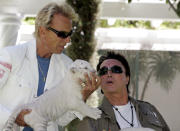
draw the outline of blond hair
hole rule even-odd
[[[38,38],[39,37],[39,33],[38,31],[40,26],[42,26],[48,28],[50,25],[52,21],[54,14],[60,14],[72,20],[76,20],[77,19],[77,15],[71,6],[66,3],[56,4],[58,3],[52,2],[54,3],[50,3],[40,10],[36,17],[35,24],[35,30],[34,34],[35,38]]]

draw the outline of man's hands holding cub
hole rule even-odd
[[[85,76],[85,78],[86,82],[84,82],[80,79],[79,81],[80,83],[83,88],[81,91],[81,92],[83,96],[83,100],[86,101],[91,94],[98,88],[101,82],[100,76],[99,78],[95,73],[91,73],[89,77],[88,74],[83,75]],[[24,121],[24,116],[32,111],[28,109],[25,109],[21,111],[17,117],[15,121],[17,125],[18,124],[20,126],[28,126]]]
[[[83,96],[83,100],[86,101],[91,94],[98,88],[101,82],[101,81],[100,77],[95,74],[96,73],[91,73],[89,77],[88,74],[83,75],[85,76],[85,78],[86,82],[83,82],[80,78],[80,83],[83,88],[81,92]]]

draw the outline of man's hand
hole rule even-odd
[[[83,88],[81,92],[83,96],[83,100],[86,101],[91,94],[98,88],[101,82],[100,76],[99,78],[95,73],[91,73],[89,78],[88,74],[85,74],[85,76],[86,82],[83,82],[80,78],[80,83]]]
[[[24,121],[24,117],[25,115],[30,113],[32,111],[28,109],[23,109],[18,115],[16,118],[15,123],[19,125],[20,126],[28,126]]]

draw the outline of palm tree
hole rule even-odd
[[[148,84],[151,78],[154,77],[156,81],[156,82],[160,83],[160,86],[167,90],[171,88],[171,85],[176,75],[176,72],[179,71],[180,62],[179,59],[179,55],[178,53],[168,52],[154,52],[149,54],[148,69],[147,76],[146,74],[146,79],[144,84],[142,93],[140,99],[143,100],[145,95],[145,93],[148,87]]]
[[[144,51],[120,51],[120,53],[124,55],[128,61],[130,67],[131,73],[131,77],[130,82],[129,89],[132,90],[131,96],[135,98],[135,96],[138,96],[138,92],[136,92],[138,87],[137,88],[138,84],[139,83],[137,83],[140,76],[143,78],[145,77],[144,71],[145,73],[147,69],[147,53]]]
[[[151,79],[154,78],[155,78],[156,82],[160,83],[160,86],[167,90],[171,89],[171,85],[176,75],[176,72],[180,70],[180,54],[175,52],[164,52],[138,51],[120,51],[120,53],[124,55],[128,61],[130,66],[131,72],[131,81],[130,88],[132,91],[132,97],[135,97],[136,94],[138,94],[138,92],[136,92],[136,88],[138,88],[137,80],[140,79],[144,81],[142,92],[140,96],[140,100],[143,100],[146,92],[148,88],[148,85]],[[137,66],[136,62],[137,63],[138,61],[138,69]],[[138,56],[138,60],[137,61],[137,56]]]

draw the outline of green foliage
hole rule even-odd
[[[139,20],[141,21],[135,20],[123,20],[117,19],[113,25],[108,25],[108,20],[106,19],[102,19],[100,20],[99,21],[99,27],[106,28],[116,27],[129,28],[136,28],[151,29],[155,30],[158,29],[180,29],[180,22],[168,21],[166,21],[162,22],[160,26],[156,28],[152,26],[151,21],[147,21]]]
[[[97,20],[98,6],[100,2],[99,0],[65,0],[74,8],[75,12],[79,15],[79,21],[77,22],[73,22],[74,29],[74,33],[71,38],[71,43],[72,43],[66,50],[67,54],[74,60],[77,59],[83,59],[88,61],[92,55],[94,50],[95,45],[94,42],[94,33],[96,26]]]
[[[160,26],[160,28],[165,29],[180,29],[180,22],[174,22],[167,21],[163,22]]]
[[[180,2],[178,2],[177,6],[177,10],[176,11],[179,17],[180,17]]]
[[[133,0],[128,0],[128,3],[131,3],[132,1]]]
[[[105,28],[116,27],[131,28],[142,28],[149,29],[153,29],[155,28],[151,26],[151,22],[150,21],[146,21],[140,20],[141,21],[135,20],[121,20],[117,19],[113,25],[108,25],[108,20],[106,19],[101,19],[99,23],[99,26]]]
[[[149,21],[144,21],[140,20],[142,21],[132,20],[127,20],[121,21],[123,20],[117,20],[115,23],[115,27],[120,26],[130,28],[140,28],[153,29],[152,25],[151,27],[151,22]]]
[[[104,28],[105,28],[109,27],[108,22],[108,20],[106,19],[101,19],[100,21],[99,19],[99,23],[98,26]]]
[[[27,24],[31,25],[35,25],[35,17],[26,17],[23,21]]]

